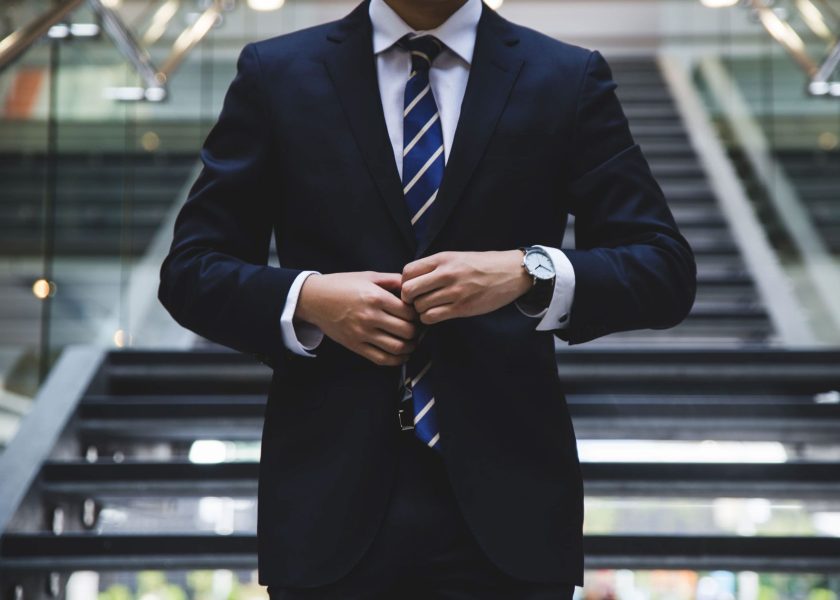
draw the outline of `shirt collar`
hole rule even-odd
[[[478,22],[482,11],[482,0],[466,0],[466,2],[442,24],[437,28],[424,32],[434,36],[469,65],[472,60],[476,38]],[[369,13],[373,29],[373,49],[375,55],[388,49],[405,35],[415,31],[383,0],[370,0]]]

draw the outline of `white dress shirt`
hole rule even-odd
[[[427,32],[442,42],[445,48],[434,62],[429,73],[430,84],[439,112],[444,144],[444,160],[448,160],[468,79],[482,7],[482,0],[468,0],[440,26]],[[404,91],[411,64],[409,53],[396,46],[396,42],[406,34],[414,32],[384,0],[371,0],[369,10],[373,31],[373,51],[375,56],[380,94],[386,123],[397,167],[402,177]],[[540,245],[548,252],[555,267],[556,277],[552,299],[548,307],[537,314],[530,313],[517,303],[517,307],[526,315],[541,319],[536,326],[537,330],[559,329],[567,326],[574,293],[575,277],[571,263],[561,250]],[[306,278],[317,271],[303,271],[294,281],[289,291],[281,317],[281,327],[283,342],[287,348],[299,355],[311,356],[323,338],[323,331],[311,324],[300,321],[294,324],[293,319],[301,287]]]

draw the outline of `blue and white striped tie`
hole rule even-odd
[[[438,110],[430,85],[429,70],[434,59],[442,51],[442,45],[434,36],[409,34],[398,41],[398,45],[410,52],[412,65],[404,96],[403,163],[402,177],[403,189],[417,241],[424,239],[428,229],[428,220],[438,192],[443,175],[445,163],[442,130]],[[422,441],[439,452],[441,451],[440,436],[433,392],[433,368],[428,351],[421,334],[417,348],[405,366],[405,375],[410,388],[415,435]]]

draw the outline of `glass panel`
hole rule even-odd
[[[814,334],[816,343],[836,346],[840,341],[840,199],[840,73],[837,68],[840,4],[835,0],[790,0],[783,2],[752,1],[748,10],[742,6],[720,9],[721,21],[713,51],[693,52],[694,77],[716,128],[760,222]]]
[[[29,399],[36,391],[47,365],[41,359],[49,341],[49,331],[44,322],[56,290],[55,284],[51,283],[50,264],[46,256],[51,225],[49,208],[54,204],[56,164],[46,159],[50,148],[51,61],[55,44],[43,39],[10,66],[0,72],[0,448],[9,441],[17,429],[19,418],[29,409]],[[2,3],[0,7],[0,39],[31,20],[49,5],[46,1]]]
[[[0,449],[14,434],[19,419],[57,356],[67,344],[94,344],[112,348],[145,345],[182,347],[193,338],[167,316],[156,300],[158,269],[170,243],[173,217],[196,173],[198,151],[221,106],[222,96],[234,72],[236,49],[215,65],[213,40],[217,28],[211,27],[199,45],[182,60],[167,82],[169,95],[164,102],[130,102],[131,93],[147,84],[110,21],[84,3],[0,74],[0,298]],[[189,1],[159,2],[110,0],[102,4],[112,8],[128,34],[139,40],[141,57],[147,54],[153,67],[166,65],[174,45],[213,3]],[[51,1],[1,3],[0,36],[5,36],[46,11]]]

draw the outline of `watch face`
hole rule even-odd
[[[537,251],[538,252],[529,252],[525,257],[525,264],[529,272],[538,279],[550,279],[555,276],[555,272],[553,264],[549,256],[545,253]]]

